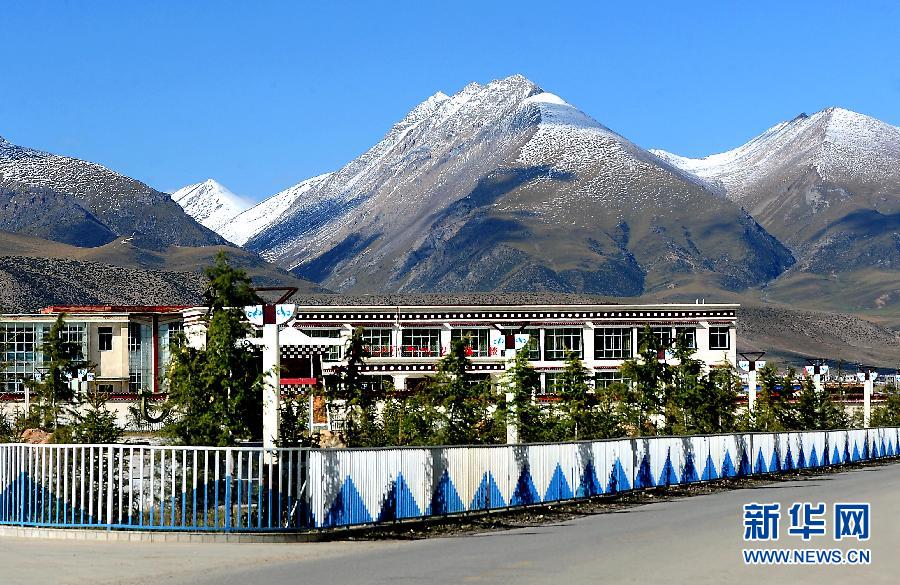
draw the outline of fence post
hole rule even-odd
[[[226,467],[225,472],[225,479],[226,483],[225,488],[225,532],[230,531],[231,525],[231,488],[233,469],[232,450],[230,448],[225,451],[226,458],[225,463]]]
[[[114,459],[113,446],[108,446],[107,461],[107,494],[106,517],[107,529],[111,530],[113,514],[114,477]]]

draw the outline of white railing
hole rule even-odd
[[[309,449],[278,449],[270,463],[263,448],[156,447],[123,445],[0,445],[0,525],[190,531],[292,531],[394,521],[401,519],[471,512],[590,497],[645,488],[845,464],[899,455],[900,428],[640,438],[530,445],[321,450]]]

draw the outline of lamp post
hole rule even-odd
[[[864,395],[864,427],[869,429],[871,418],[871,399],[874,388],[874,382],[877,377],[877,373],[874,367],[859,365],[860,372],[857,374],[863,383]]]
[[[494,325],[504,337],[505,376],[508,384],[511,372],[515,364],[518,349],[519,349],[528,343],[529,336],[521,333],[529,325],[525,323],[519,325],[517,330],[510,328],[505,328],[500,325]],[[508,391],[504,394],[507,407],[507,427],[506,442],[509,444],[519,443],[518,428],[513,417],[515,410],[514,401],[515,397],[513,392]]]
[[[806,372],[812,376],[815,388],[817,393],[823,392],[824,388],[823,389],[822,375],[828,372],[827,360],[823,358],[807,358]]]
[[[751,417],[755,406],[757,395],[757,368],[765,365],[765,362],[760,361],[766,352],[740,352],[741,357],[747,362],[748,382],[748,411]]]

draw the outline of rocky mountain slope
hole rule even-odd
[[[790,252],[737,205],[694,176],[661,160],[519,75],[482,85],[472,83],[453,96],[437,93],[412,110],[377,145],[336,172],[305,184],[303,195],[247,240],[245,246],[299,275],[340,291],[478,291],[501,290],[573,291],[629,296],[698,281],[735,291],[772,280],[793,262]]]
[[[228,246],[186,247],[171,246],[161,251],[142,249],[123,239],[93,248],[78,247],[14,233],[0,231],[0,311],[34,311],[50,304],[135,304],[192,305],[201,303],[206,280],[202,273],[203,267],[210,265],[219,251],[225,251],[231,263],[246,270],[257,286],[294,286],[304,293],[322,293],[323,289],[275,267],[248,251]]]
[[[700,159],[690,159],[655,150],[657,155],[716,186],[722,193],[747,209],[756,220],[791,249],[798,261],[794,270],[823,273],[869,267],[897,271],[900,267],[900,241],[897,236],[900,225],[900,128],[861,114],[838,108],[829,108],[809,116],[803,115],[774,127],[734,150]]]
[[[168,196],[138,181],[114,172],[98,164],[14,145],[0,137],[0,229],[47,238],[79,246],[95,246],[110,242],[120,236],[131,237],[139,245],[146,248],[159,249],[169,245],[194,246],[218,245],[226,243],[223,238],[195,221]]]
[[[203,182],[187,186],[177,190],[171,194],[172,200],[179,204],[187,213],[202,225],[218,233],[231,220],[238,214],[252,206],[251,202],[236,195],[223,185],[212,179]]]

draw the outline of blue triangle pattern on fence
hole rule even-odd
[[[324,518],[322,526],[343,526],[356,524],[371,523],[373,520],[360,495],[351,477],[348,475]]]
[[[852,454],[850,460],[851,462],[855,462],[860,460],[861,458],[858,447],[858,446],[855,440],[854,443]]]
[[[686,456],[685,466],[682,474],[681,483],[690,483],[699,481],[699,477],[694,462],[693,454],[689,453]]]
[[[832,455],[831,464],[832,465],[837,465],[841,463],[841,459],[840,454],[838,450],[838,448],[835,444]]]
[[[474,495],[469,508],[471,510],[478,510],[507,507],[505,501],[491,473],[486,471],[483,476],[480,484]]]
[[[525,464],[522,468],[513,494],[510,501],[510,505],[514,506],[519,505],[533,504],[541,501],[540,496],[535,487],[530,471],[529,465]]]
[[[799,453],[797,459],[796,465],[798,469],[802,469],[808,467],[803,447],[802,438],[799,444]]]
[[[702,473],[701,480],[705,481],[718,479],[718,475],[711,454],[708,454],[707,460]],[[723,466],[723,474],[724,472],[724,464]],[[726,458],[728,455],[726,452]]]
[[[455,512],[461,512],[466,510],[465,506],[462,501],[451,479],[447,470],[445,470],[438,481],[432,496],[431,502],[427,509],[426,515],[442,515]]]
[[[571,488],[563,472],[559,463],[557,464],[552,477],[544,496],[544,501],[549,501],[567,499],[571,499],[573,495]]]
[[[614,462],[610,472],[610,476],[608,480],[606,491],[605,493],[610,494],[626,491],[631,489],[630,482],[628,476],[626,475],[620,459],[617,457]]]
[[[391,483],[383,501],[378,517],[378,521],[387,521],[408,518],[412,518],[421,516],[420,509],[402,473],[399,473],[397,479]]]
[[[635,479],[634,485],[635,489],[638,489],[650,487],[654,487],[655,485],[652,474],[648,454],[645,453],[639,466]]]
[[[781,464],[780,459],[777,452],[777,448],[773,447],[772,455],[770,461],[768,472],[776,472],[781,471]]]
[[[741,452],[741,458],[737,472],[737,476],[741,477],[746,476],[751,474],[751,466],[748,451],[742,447]]]
[[[720,477],[724,478],[731,477],[735,476],[737,473],[734,466],[731,456],[730,451],[726,450],[721,469]],[[743,457],[746,459],[746,456]]]
[[[793,458],[790,442],[788,439],[787,443],[787,447],[784,464],[782,468],[783,470],[787,471],[795,469],[795,464]]]
[[[820,465],[817,453],[815,444],[814,443],[811,449],[808,463],[808,467],[819,467]]]
[[[678,478],[671,461],[671,448],[668,448],[665,462],[664,462],[657,485],[670,485],[678,483]]]
[[[757,457],[754,469],[754,474],[763,474],[768,471],[763,454],[762,455],[762,450],[760,447]]]
[[[582,474],[576,493],[576,497],[588,497],[598,495],[603,493],[603,489],[597,476],[593,461],[588,461]]]

